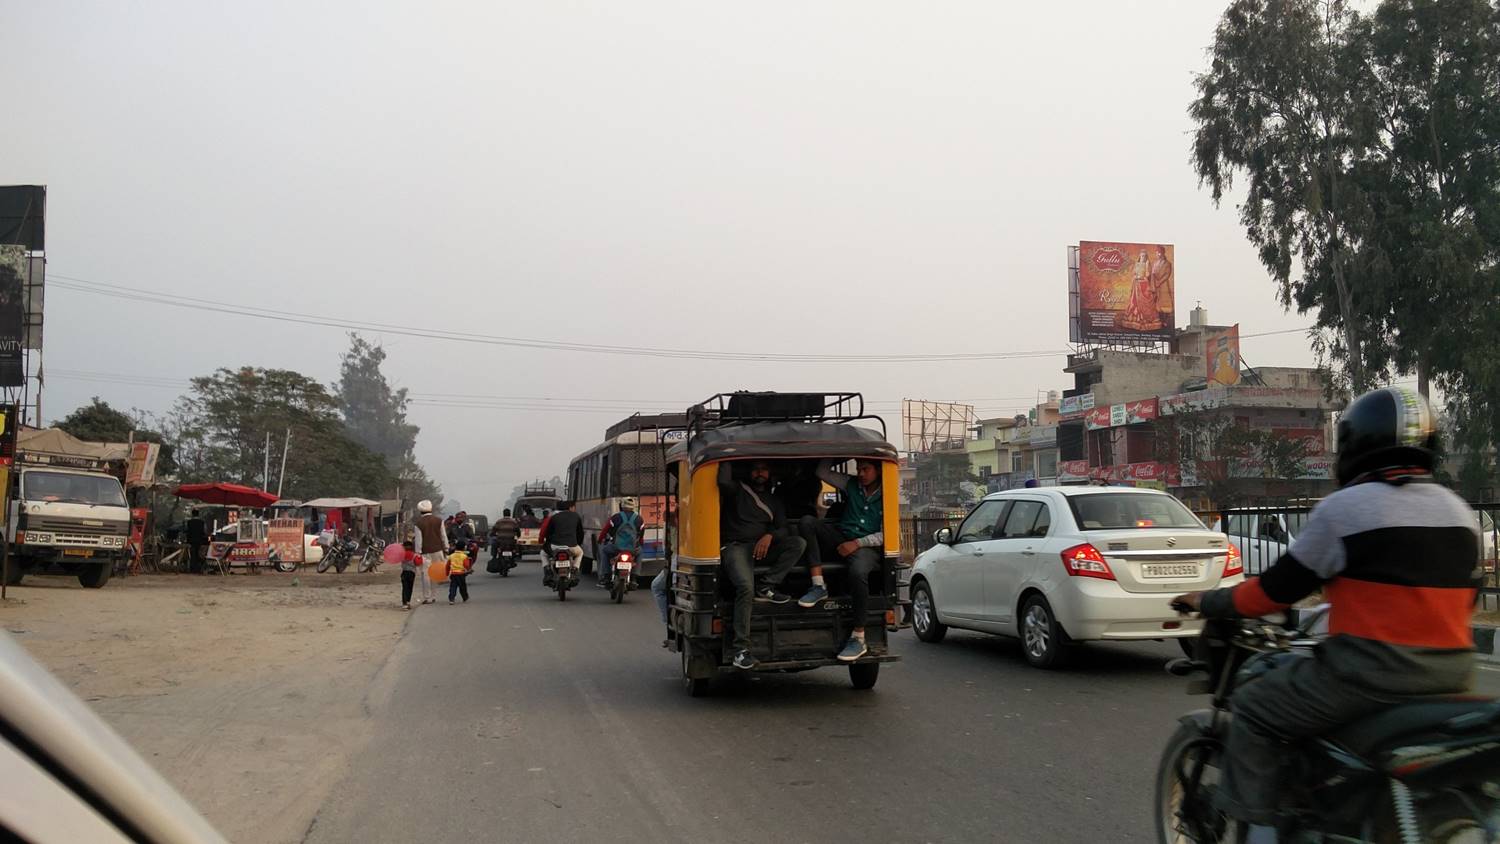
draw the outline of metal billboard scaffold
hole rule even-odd
[[[45,282],[45,221],[46,187],[38,185],[0,186],[0,393],[6,401],[19,406],[22,422],[29,421],[39,425],[41,417],[40,399],[43,380],[41,356]]]
[[[966,440],[970,430],[976,423],[976,413],[973,405],[954,402],[902,399],[902,414],[903,450],[908,454],[929,453],[936,447]]]

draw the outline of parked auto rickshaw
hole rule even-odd
[[[872,460],[880,468],[884,546],[879,567],[870,576],[870,603],[863,624],[868,652],[853,663],[835,659],[856,623],[848,596],[847,567],[836,557],[825,556],[823,568],[832,598],[808,609],[797,604],[754,603],[750,633],[756,672],[789,672],[847,664],[854,687],[867,690],[875,685],[881,663],[899,660],[888,651],[887,630],[896,623],[899,553],[899,482],[896,449],[885,440],[883,420],[864,413],[860,394],[734,393],[717,395],[689,410],[688,435],[667,452],[669,483],[679,502],[667,547],[671,569],[670,646],[680,654],[685,689],[693,696],[705,695],[714,676],[738,670],[730,664],[733,638],[734,587],[720,569],[720,466],[731,462],[731,472],[763,459],[771,465],[777,493],[787,505],[789,529],[794,532],[798,516],[821,514],[825,488],[813,474],[820,460],[852,472],[855,459]],[[800,563],[780,586],[795,599],[812,584],[807,567]],[[834,518],[842,504],[840,499],[826,514]],[[770,568],[756,562],[757,578]]]

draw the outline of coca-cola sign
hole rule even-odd
[[[1093,260],[1095,266],[1099,269],[1112,272],[1117,271],[1123,267],[1125,259],[1124,254],[1119,248],[1111,246],[1101,248],[1094,253]]]

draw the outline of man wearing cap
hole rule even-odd
[[[616,554],[622,552],[639,553],[644,531],[644,522],[637,512],[638,503],[635,497],[626,497],[621,500],[621,511],[611,516],[602,529],[599,538],[599,559],[595,561],[598,572],[598,587],[603,588],[610,588],[613,577],[613,561]],[[628,526],[622,543],[616,541],[621,528]]]
[[[416,507],[421,515],[415,522],[413,536],[414,550],[417,556],[419,570],[423,567],[423,562],[429,565],[446,560],[447,544],[443,520],[432,512],[433,506],[431,500],[421,500]],[[421,583],[421,604],[429,604],[434,602],[435,588],[425,571],[419,571],[417,580]]]

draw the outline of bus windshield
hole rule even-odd
[[[41,471],[27,471],[22,474],[21,496],[24,500],[57,503],[66,503],[121,507],[127,506],[121,484],[113,477]]]

